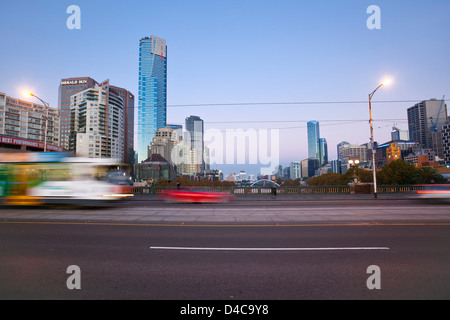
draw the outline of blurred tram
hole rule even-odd
[[[0,154],[0,199],[2,204],[9,205],[71,204],[82,205],[96,205],[119,200],[132,196],[130,186],[132,185],[127,166],[114,159],[101,159],[83,158],[71,156],[66,153],[54,152],[41,152],[37,153],[6,153]]]

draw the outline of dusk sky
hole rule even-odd
[[[184,119],[193,114],[205,120],[205,129],[252,129],[272,128],[280,129],[279,151],[283,167],[307,157],[306,121],[315,120],[320,121],[320,135],[328,141],[329,160],[336,159],[336,145],[343,140],[359,145],[368,142],[370,138],[368,96],[386,77],[392,78],[392,84],[379,90],[374,97],[373,111],[375,140],[382,143],[390,140],[391,127],[395,124],[401,129],[407,130],[407,108],[424,99],[450,97],[450,43],[447,38],[450,27],[450,0],[419,1],[345,0],[314,1],[292,0],[216,0],[112,1],[62,1],[3,0],[1,6],[0,92],[23,99],[22,91],[28,89],[57,108],[58,103],[58,86],[62,78],[87,76],[99,81],[110,79],[111,84],[126,88],[135,94],[137,107],[139,38],[153,35],[168,41],[168,123],[184,124]],[[65,10],[73,4],[81,8],[81,29],[68,30],[66,22],[70,15]],[[381,29],[370,30],[365,22],[372,16],[366,12],[369,5],[377,5],[381,10]],[[331,102],[310,104],[304,102]]]

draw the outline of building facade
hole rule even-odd
[[[392,129],[391,134],[391,140],[394,141],[405,141],[409,140],[409,134],[407,130],[402,130],[394,126]]]
[[[448,164],[450,161],[450,123],[445,125],[442,128],[442,142],[443,148],[442,153],[444,161],[446,161]]]
[[[317,168],[318,170],[319,168],[319,160],[317,159],[312,159],[308,158],[301,161],[302,165],[302,169],[301,170],[302,174],[302,178],[309,178],[315,176]]]
[[[285,180],[289,180],[290,178],[290,166],[283,168],[283,179]]]
[[[130,164],[134,163],[134,114],[135,98],[133,94],[127,89],[111,85],[110,86],[111,92],[118,96],[122,98],[123,102],[124,128],[123,145],[124,143],[124,154],[123,159],[124,163]]]
[[[396,160],[402,159],[401,155],[401,151],[400,147],[397,146],[397,143],[393,142],[388,145],[390,146],[386,148],[386,152],[387,164],[389,164]]]
[[[176,166],[167,161],[165,158],[158,154],[152,154],[149,158],[134,165],[134,169],[137,181],[145,181],[150,185],[155,182],[162,180],[171,181],[176,180],[177,176],[176,170]]]
[[[442,126],[447,122],[447,106],[443,100],[432,99],[423,101],[407,109],[408,123],[410,139],[411,141],[418,142],[421,149],[433,149],[432,137],[432,133],[441,130]]]
[[[410,164],[414,164],[417,167],[427,166],[431,166],[435,164],[435,158],[436,156],[434,150],[428,149],[422,149],[418,150],[414,153],[410,154],[404,158],[404,161]]]
[[[350,143],[346,141],[343,141],[338,144],[337,145],[337,155],[338,159],[339,159],[343,158],[342,154],[343,148],[341,150],[341,147],[344,147],[346,145],[350,145]]]
[[[418,142],[406,141],[390,141],[385,143],[378,146],[376,151],[375,158],[376,167],[380,168],[386,165],[392,161],[400,158],[406,161],[406,157],[411,154],[416,153],[420,149]],[[394,156],[397,155],[397,157]]]
[[[325,138],[319,138],[318,142],[319,154],[319,165],[322,166],[326,165],[328,162],[328,151],[327,142]]]
[[[301,174],[302,172],[302,165],[300,161],[296,161],[298,162],[294,162],[290,163],[290,179],[294,180],[296,179],[300,179],[302,178]]]
[[[352,159],[359,159],[361,163],[366,162],[368,161],[368,157],[367,146],[365,145],[360,145],[352,144],[344,143],[346,144],[341,144],[338,148],[338,153],[339,159],[345,159],[343,158]]]
[[[308,158],[313,159],[318,159],[320,158],[319,151],[319,141],[320,135],[319,122],[315,121],[309,121],[307,124],[307,130],[308,152]]]
[[[318,121],[309,121],[307,124],[307,131],[308,153],[308,159],[317,159],[320,167],[326,165],[328,162],[328,148],[326,139],[320,137],[320,130]]]
[[[114,158],[123,161],[124,157],[124,135],[125,131],[124,118],[124,104],[123,99],[110,88],[107,82],[103,83],[92,88],[89,88],[76,94],[71,97],[71,120],[69,142],[69,150],[80,156],[92,158]]]
[[[335,159],[331,161],[331,171],[335,173],[343,173],[342,166],[342,159]]]
[[[58,107],[60,111],[61,117],[61,133],[60,137],[61,145],[64,149],[69,150],[70,123],[70,100],[71,96],[84,90],[88,88],[92,88],[98,83],[93,79],[89,77],[74,77],[68,78],[61,79],[59,87],[59,92]]]
[[[179,131],[168,126],[165,128],[159,129],[155,132],[155,136],[150,144],[149,149],[148,155],[149,157],[154,154],[158,154],[160,155],[169,162],[172,163],[172,152],[175,146],[180,143],[182,138],[179,134]]]
[[[196,173],[200,173],[205,170],[205,159],[204,155],[205,151],[204,144],[204,122],[200,117],[191,115],[185,119],[186,137],[185,143],[191,148],[191,154],[195,154],[195,156],[190,158],[192,159],[190,165]]]
[[[167,51],[166,41],[154,36],[142,38],[139,43],[139,79],[138,96],[139,100],[138,105],[138,122],[137,126],[138,142],[137,146],[138,162],[147,159],[147,153],[148,147],[154,137],[157,130],[165,127],[167,119]]]
[[[100,84],[95,80],[89,77],[74,77],[70,78],[65,78],[61,80],[59,88],[59,107],[61,114],[61,145],[64,149],[69,150],[71,103],[71,97],[76,94],[89,88],[95,88],[96,85],[107,85],[114,93],[122,98],[124,105],[124,133],[123,137],[124,143],[124,155],[123,160],[125,163],[132,164],[134,160],[134,104],[135,96],[128,90],[117,86],[109,85],[109,79]]]
[[[0,135],[2,135],[2,139],[0,143],[15,145],[19,147],[27,148],[31,151],[43,151],[45,138],[47,142],[47,151],[60,151],[60,115],[57,109],[19,99],[8,96],[4,93],[0,93]]]

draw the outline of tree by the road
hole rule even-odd
[[[436,169],[429,167],[416,168],[415,166],[400,159],[394,161],[377,171],[377,181],[379,185],[398,185],[421,184],[445,183],[445,179],[438,173]],[[357,176],[360,182],[365,183],[373,182],[373,171],[356,168],[354,169],[349,169],[345,174],[341,174],[332,172],[315,177],[310,178],[307,182],[308,185],[313,186],[321,186],[346,185],[349,183],[353,176]]]
[[[381,185],[405,185],[412,184],[416,183],[414,178],[416,170],[415,166],[407,163],[400,159],[391,162],[391,163],[384,166],[381,170],[377,172],[377,182]]]
[[[414,174],[414,179],[416,184],[426,184],[439,183],[443,183],[446,181],[445,180],[442,175],[438,174],[438,172],[435,168],[429,167],[425,167],[418,169]]]

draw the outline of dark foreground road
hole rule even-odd
[[[450,225],[446,223],[396,223],[381,225],[351,225],[339,224],[292,226],[246,226],[237,224],[233,226],[157,226],[116,223],[91,224],[80,221],[4,221],[0,223],[0,299],[132,299],[243,300],[348,299],[450,299]],[[73,273],[67,273],[67,268],[72,265],[79,266],[81,289],[69,289],[66,282]],[[381,289],[368,289],[367,279],[376,274],[376,281]],[[368,273],[368,268],[373,265],[379,267],[379,273]]]

